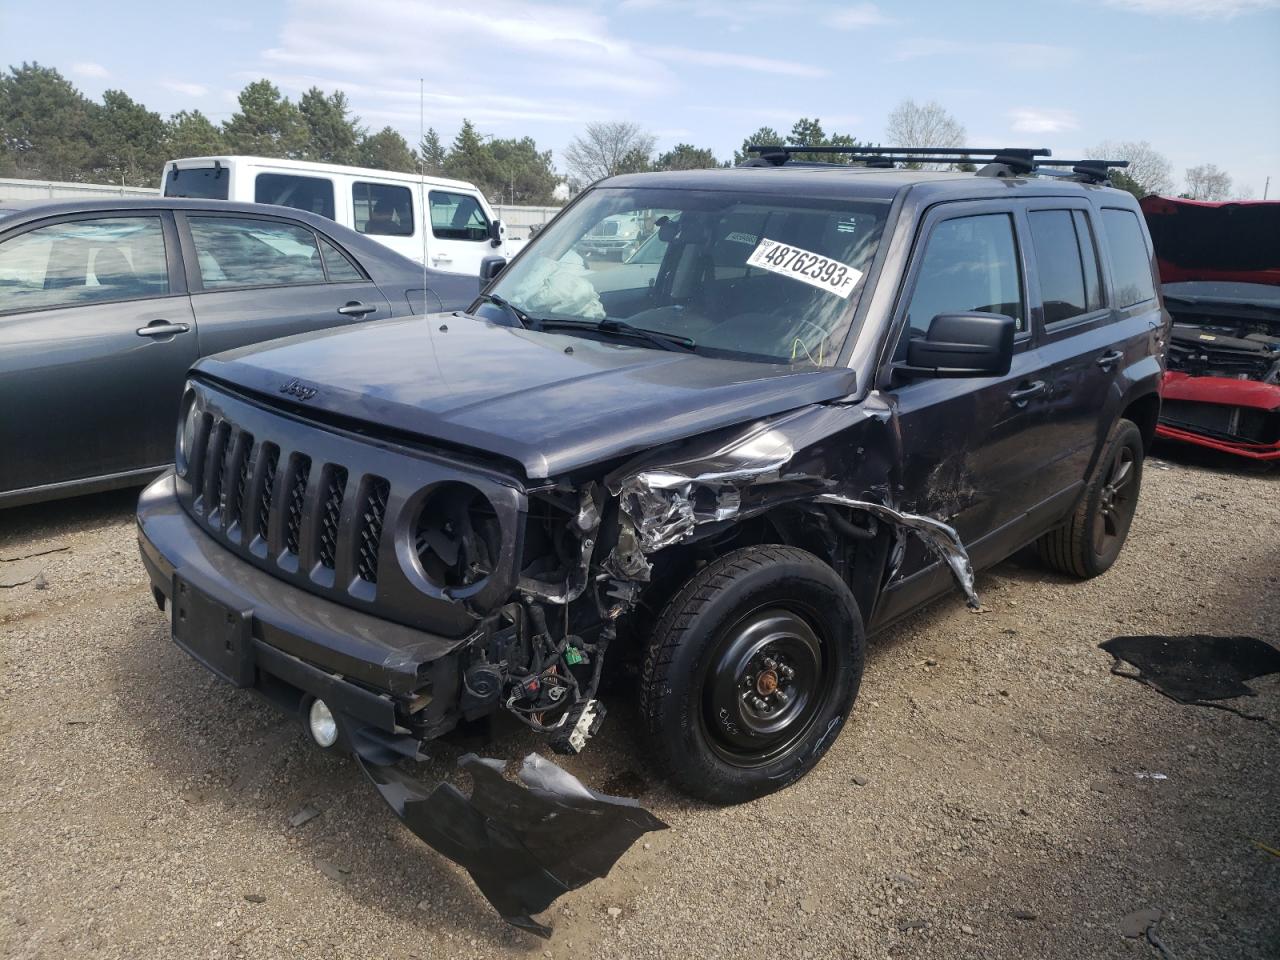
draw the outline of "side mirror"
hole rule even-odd
[[[1015,320],[1010,316],[990,313],[970,312],[954,314],[939,314],[931,321],[927,337],[909,340],[906,363],[897,365],[897,369],[911,376],[940,377],[977,377],[1006,375],[1011,367],[1016,326]]]
[[[503,225],[501,220],[495,219],[489,222],[488,231],[489,241],[492,246],[496,247],[502,244]]]
[[[480,266],[480,279],[482,283],[487,283],[499,276],[506,266],[508,261],[504,257],[495,255],[483,257]]]

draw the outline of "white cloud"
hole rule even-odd
[[[1108,5],[1136,13],[1152,15],[1179,16],[1201,19],[1231,19],[1239,15],[1280,8],[1280,0],[1104,0]]]
[[[70,72],[78,76],[95,79],[104,79],[111,76],[110,71],[100,64],[93,62],[78,62],[71,65]]]
[[[343,0],[294,0],[276,45],[263,52],[264,60],[284,69],[310,69],[321,63],[331,73],[365,77],[424,76],[430,85],[473,91],[487,86],[497,89],[521,89],[532,75],[543,85],[651,94],[671,89],[672,75],[666,67],[634,45],[612,34],[604,17],[588,9],[556,5],[533,6],[513,0],[493,0],[470,6],[440,3],[407,4],[393,0],[366,0],[357,6]]]
[[[1012,110],[1008,113],[1013,131],[1028,133],[1056,133],[1078,129],[1079,124],[1075,114],[1068,110],[1047,108],[1021,107]]]
[[[185,96],[196,98],[201,98],[207,95],[209,89],[205,86],[200,84],[177,81],[166,80],[161,82],[161,86],[167,89],[181,94]]]
[[[673,47],[649,49],[649,55],[665,61],[679,63],[689,63],[701,66],[725,67],[769,74],[805,77],[821,77],[829,75],[829,71],[809,64],[757,56]]]
[[[1038,70],[1064,65],[1075,59],[1076,51],[1072,48],[1040,43],[1012,42],[964,42],[938,38],[916,38],[900,42],[889,56],[891,60],[899,62],[925,58],[944,59],[968,67],[979,61],[989,74],[1003,68]]]
[[[893,23],[893,19],[883,14],[875,3],[861,3],[830,14],[826,19],[827,24],[838,29],[850,30]]]

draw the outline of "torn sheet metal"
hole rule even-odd
[[[547,909],[559,896],[605,875],[640,836],[668,826],[631,799],[598,794],[552,762],[534,753],[525,757],[519,776],[524,787],[503,777],[503,762],[467,754],[458,762],[472,775],[473,789],[469,798],[451,784],[440,783],[431,791],[393,767],[372,766],[357,755],[357,762],[396,814],[422,841],[469,872],[479,889],[507,922],[546,938],[552,930],[531,916]]]
[[[877,518],[911,531],[921,538],[932,552],[947,563],[958,586],[965,595],[969,606],[978,610],[980,603],[975,588],[975,572],[964,545],[955,529],[939,520],[927,516],[901,512],[885,505],[871,501],[859,500],[835,494],[822,494],[815,499],[819,502],[838,505],[864,511]]]
[[[744,440],[737,440],[706,457],[685,463],[677,463],[640,471],[621,480],[613,491],[619,498],[622,511],[633,524],[642,549],[650,554],[682,540],[699,524],[730,519],[740,512],[742,487],[755,483],[781,480],[781,470],[791,461],[795,451],[790,439],[779,430],[768,430]]]

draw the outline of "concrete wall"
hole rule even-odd
[[[561,207],[518,206],[495,204],[493,207],[497,216],[506,225],[509,235],[523,240],[529,236],[529,227],[544,225],[560,212]]]
[[[157,188],[127,187],[97,184],[0,178],[0,201],[33,201],[63,199],[133,196],[143,197],[160,195]]]

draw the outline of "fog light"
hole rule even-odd
[[[309,727],[312,737],[319,746],[326,748],[332,746],[338,739],[338,730],[336,720],[328,706],[321,699],[315,699],[310,707],[309,716]]]

